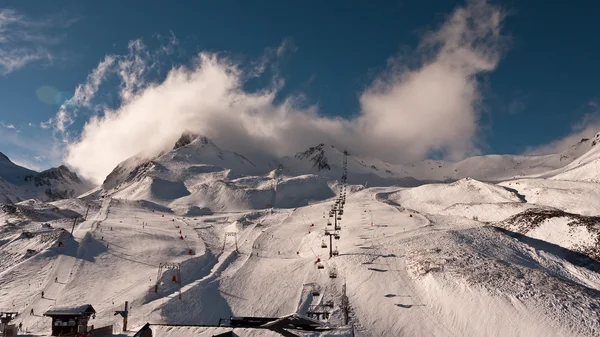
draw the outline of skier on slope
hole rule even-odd
[[[41,297],[44,298],[44,291],[41,292]]]

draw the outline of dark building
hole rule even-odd
[[[96,313],[93,307],[89,304],[85,304],[77,307],[54,307],[44,313],[44,316],[52,317],[52,336],[59,336],[69,334],[79,333],[83,334],[88,332],[88,323],[91,317]]]

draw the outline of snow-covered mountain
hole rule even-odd
[[[584,139],[561,153],[546,155],[490,155],[470,157],[458,162],[453,162],[438,160],[425,160],[411,164],[389,164],[378,159],[355,155],[349,149],[348,163],[349,183],[373,186],[385,186],[396,185],[408,187],[418,186],[424,183],[454,181],[469,177],[482,181],[497,182],[523,177],[548,177],[568,170],[571,171],[583,165],[599,165],[600,159],[600,152],[596,155],[591,155],[599,150],[595,145],[600,141],[600,133],[594,140]],[[320,144],[296,155],[281,159],[285,171],[291,174],[301,174],[314,173],[330,178],[337,179],[341,176],[344,150],[340,150],[331,145]],[[583,169],[586,173],[590,169]]]
[[[600,329],[600,190],[596,167],[600,154],[596,139],[582,141],[560,154],[540,156],[477,156],[455,163],[430,160],[408,165],[394,165],[348,152],[348,187],[338,188],[343,169],[344,150],[323,143],[289,157],[262,161],[221,148],[205,137],[185,133],[170,150],[150,159],[138,155],[120,163],[99,187],[76,199],[65,199],[49,203],[31,200],[0,207],[0,307],[24,313],[33,309],[36,315],[21,315],[15,319],[33,336],[46,336],[50,321],[38,314],[54,306],[90,304],[98,311],[92,324],[121,326],[120,317],[113,314],[128,299],[130,306],[129,331],[119,335],[131,336],[149,321],[153,336],[211,336],[232,330],[224,327],[191,327],[186,324],[209,325],[231,316],[294,317],[334,330],[310,336],[597,336]],[[329,212],[346,190],[338,231],[333,229]],[[16,183],[33,174],[4,163],[5,170]],[[234,329],[238,336],[275,336],[267,330]],[[73,218],[80,218],[89,210],[89,220],[77,223],[72,238]],[[316,310],[330,314],[327,318],[305,318]],[[158,267],[167,263],[181,267],[178,273]],[[349,324],[345,324],[344,311],[347,307]],[[329,258],[330,249],[338,254]]]
[[[331,145],[320,144],[292,156],[269,160],[253,160],[241,154],[223,149],[204,136],[184,133],[171,149],[151,159],[136,155],[120,163],[107,177],[95,194],[135,200],[146,200],[184,211],[189,207],[210,209],[216,211],[239,209],[258,209],[272,206],[281,207],[295,207],[298,201],[305,203],[329,198],[343,173],[344,150]],[[595,151],[595,140],[584,139],[562,153],[539,156],[493,155],[471,157],[459,162],[449,162],[426,160],[414,164],[394,165],[376,159],[347,153],[348,184],[363,186],[394,186],[413,187],[429,183],[455,181],[468,177],[483,181],[496,182],[525,177],[547,177],[559,174],[574,174],[596,163],[589,153]],[[288,195],[286,191],[294,191],[294,195]],[[581,163],[573,168],[574,163]]]
[[[49,169],[42,172],[37,172],[20,166],[15,164],[5,155],[0,152],[0,202],[17,202],[28,199],[36,199],[44,201],[50,201],[68,198],[73,198],[90,189],[91,186],[80,179],[77,174],[71,171],[65,166],[61,166]]]
[[[107,178],[97,193],[104,196],[135,200],[146,200],[167,206],[183,214],[188,214],[198,209],[214,211],[252,209],[259,209],[269,207],[294,207],[299,204],[306,204],[313,200],[323,200],[334,195],[326,178],[311,174],[288,176],[283,176],[277,162],[263,162],[256,164],[240,154],[222,149],[205,137],[184,134],[171,150],[151,160],[143,160],[138,157],[133,157],[118,165]]]

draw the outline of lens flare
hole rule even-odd
[[[54,87],[50,86],[41,86],[36,90],[36,94],[39,100],[46,104],[55,105],[53,104],[58,104],[56,99],[59,94],[60,96],[60,92]]]

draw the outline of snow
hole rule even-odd
[[[447,216],[427,217],[386,202],[377,196],[396,193],[394,188],[370,188],[351,193],[347,199],[340,240],[333,244],[340,250],[340,257],[328,260],[328,250],[320,248],[331,200],[291,209],[275,209],[273,213],[259,210],[188,217],[151,209],[150,204],[107,198],[95,216],[77,226],[74,240],[67,241],[64,248],[37,246],[41,252],[0,275],[1,308],[13,303],[19,312],[28,312],[31,307],[39,314],[52,306],[91,303],[98,312],[93,324],[97,326],[111,323],[120,326],[119,318],[112,315],[127,299],[131,306],[131,333],[146,323],[216,324],[219,318],[234,316],[256,316],[279,317],[295,312],[304,314],[309,305],[334,301],[330,324],[343,325],[339,306],[342,284],[347,283],[347,293],[352,307],[351,318],[358,336],[392,335],[402,333],[412,335],[533,336],[593,336],[599,327],[595,305],[600,305],[598,295],[592,296],[577,284],[600,286],[597,274],[551,254],[534,250],[515,239],[468,219],[439,222]],[[159,262],[182,262],[182,299],[168,272],[162,276],[158,294],[153,291]],[[476,186],[494,202],[513,198],[511,192],[471,180],[447,188],[471,191],[467,186]],[[31,332],[42,335],[48,328],[48,318],[24,315],[17,318]],[[153,327],[166,336],[184,331],[182,327]],[[235,252],[234,238],[229,238],[223,251],[224,232],[236,232],[240,253]],[[325,270],[315,269],[313,251],[324,261]],[[340,277],[330,280],[327,272],[335,267]],[[263,335],[257,331],[236,331],[240,335]],[[551,291],[552,287],[570,290],[566,295]],[[581,317],[586,319],[584,325],[568,324]],[[195,328],[200,333],[214,333],[215,329]],[[320,296],[312,297],[311,291],[317,287],[320,291]],[[39,297],[40,290],[45,290],[45,300]],[[25,274],[31,285],[21,282]],[[186,238],[179,240],[179,229]],[[565,303],[558,308],[553,303]],[[537,284],[545,285],[536,291]]]
[[[569,212],[585,215],[600,215],[600,184],[587,182],[565,181],[549,179],[527,179],[525,180],[515,180],[501,183],[500,185],[516,190],[526,200],[528,204],[537,205],[542,205],[559,209]]]
[[[437,213],[443,210],[458,204],[468,204],[483,203],[488,204],[511,203],[519,203],[521,200],[517,194],[502,187],[496,185],[480,182],[473,179],[466,178],[449,184],[431,184],[405,190],[389,195],[388,198],[404,207],[426,213]]]
[[[64,166],[49,169],[39,173],[17,165],[12,162],[4,154],[0,153],[0,202],[19,202],[26,199],[37,199],[45,201],[49,201],[74,197],[90,189],[90,185],[80,180],[77,175]]]
[[[86,305],[75,306],[53,307],[49,310],[44,313],[44,315],[73,315],[80,314],[86,312],[90,312],[90,313],[94,312],[93,307],[89,304],[84,304]]]
[[[131,158],[118,166],[102,186],[80,197],[48,202],[32,197],[13,205],[0,204],[0,309],[20,312],[14,323],[21,323],[31,336],[48,336],[51,319],[41,315],[45,310],[90,303],[98,313],[90,323],[99,326],[111,324],[120,332],[122,319],[113,313],[130,303],[129,329],[122,335],[131,336],[149,321],[156,336],[212,336],[232,328],[182,325],[214,325],[233,316],[284,317],[307,316],[310,306],[329,305],[330,318],[322,323],[337,329],[302,336],[496,336],[597,336],[600,332],[600,217],[600,186],[595,182],[564,180],[578,170],[592,169],[598,147],[584,140],[562,154],[543,156],[477,156],[458,163],[427,161],[414,165],[393,165],[352,155],[348,158],[348,185],[339,241],[325,236],[330,210],[340,192],[343,151],[325,144],[301,155],[278,161],[259,162],[220,148],[204,137],[189,135],[172,150],[151,159]],[[238,336],[276,336],[267,330],[235,328]],[[344,286],[350,306],[348,326],[344,324],[342,298]],[[179,264],[181,273],[166,269],[158,273],[160,263]],[[340,255],[329,259],[329,248],[339,250]],[[0,187],[12,191],[14,186],[0,180]],[[325,269],[315,267],[318,258]]]

